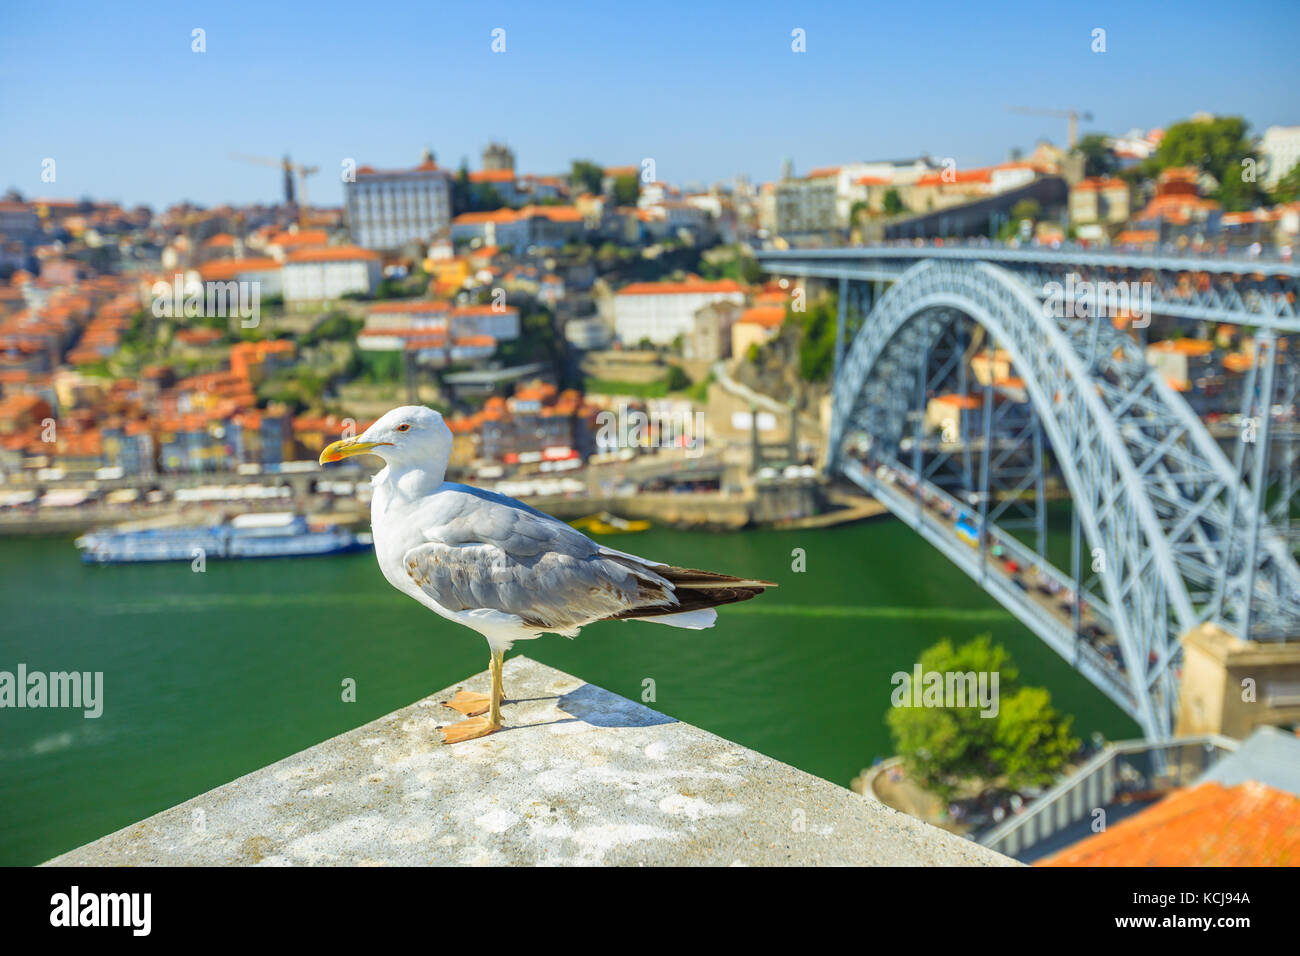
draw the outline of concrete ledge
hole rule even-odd
[[[506,728],[487,738],[449,747],[441,744],[435,728],[460,716],[440,704],[461,687],[487,692],[487,672],[49,861],[49,865],[396,865],[539,864],[676,865],[689,864],[1014,865],[1014,861],[827,782],[524,657],[506,663]]]

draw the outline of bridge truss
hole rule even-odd
[[[1185,400],[1147,363],[1141,344],[1106,321],[1060,318],[1043,309],[1042,287],[1059,263],[993,264],[973,255],[832,260],[820,252],[760,257],[771,272],[839,279],[841,339],[852,332],[852,346],[837,353],[828,466],[873,494],[930,541],[1135,719],[1152,740],[1171,736],[1176,712],[1181,635],[1209,620],[1252,640],[1300,639],[1300,568],[1291,547],[1298,455],[1293,409],[1299,385],[1295,360],[1280,362],[1276,331],[1300,325],[1285,291],[1237,292],[1230,302],[1266,311],[1223,310],[1259,328],[1254,364],[1244,378],[1242,429],[1230,459]],[[1063,490],[1073,504],[1068,553],[1050,547],[1048,499]],[[973,360],[993,362],[996,349],[1007,356],[1014,373],[999,380],[991,364],[974,381]],[[947,411],[931,399],[942,394],[959,397]],[[1274,422],[1290,402],[1290,428]],[[1048,488],[1048,475],[1059,476],[1063,489]],[[1204,298],[1186,309],[1211,308]],[[1154,296],[1156,312],[1171,308]]]

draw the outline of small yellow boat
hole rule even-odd
[[[631,519],[624,519],[607,512],[596,513],[570,522],[571,526],[585,532],[602,535],[633,533],[644,531],[651,527],[651,522],[647,520]]]

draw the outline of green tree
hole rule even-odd
[[[1226,116],[1203,121],[1185,121],[1171,126],[1160,143],[1153,166],[1159,170],[1174,166],[1191,166],[1213,177],[1220,184],[1214,196],[1228,211],[1240,211],[1258,206],[1264,195],[1254,178],[1258,158],[1248,135],[1249,125],[1242,117]]]
[[[891,216],[897,215],[904,211],[904,207],[900,195],[896,189],[892,187],[886,190],[882,199],[883,209],[886,215]]]
[[[639,196],[639,177],[633,173],[616,177],[613,184],[613,193],[615,204],[619,206],[635,206]]]
[[[666,385],[668,391],[678,391],[686,388],[691,385],[691,380],[680,366],[671,363],[667,368]]]
[[[603,176],[603,168],[588,160],[573,160],[570,176],[570,187],[575,192],[587,192],[599,194],[602,188]]]
[[[457,216],[472,210],[472,200],[473,194],[472,185],[469,179],[469,172],[466,164],[463,162],[452,182],[451,195],[452,215]]]
[[[394,383],[402,381],[404,373],[404,354],[399,351],[367,351],[357,351],[357,358],[363,379],[373,383]]]
[[[1224,116],[1205,121],[1185,121],[1170,126],[1157,149],[1156,159],[1160,169],[1176,166],[1192,166],[1213,176],[1221,184],[1230,176],[1240,177],[1243,159],[1254,158],[1255,154],[1247,136],[1248,124],[1242,117]]]
[[[1018,227],[1019,220],[1028,219],[1035,222],[1043,215],[1041,205],[1034,199],[1023,199],[1014,204],[1010,212],[1010,218]]]
[[[1272,201],[1279,204],[1300,200],[1300,161],[1280,178],[1272,193]]]
[[[350,318],[346,313],[335,311],[327,315],[300,338],[300,345],[309,346],[328,341],[353,341],[364,324],[364,320]]]
[[[494,186],[487,183],[471,183],[467,166],[463,162],[452,182],[451,195],[453,216],[469,212],[491,211],[502,208],[506,203]]]
[[[483,183],[474,185],[472,191],[472,202],[474,211],[493,211],[501,208],[507,204],[496,188],[491,183]]]
[[[1088,177],[1112,177],[1119,171],[1119,161],[1106,142],[1107,137],[1102,134],[1089,134],[1079,139],[1074,151],[1084,157],[1084,175]]]
[[[1252,175],[1248,178],[1245,168],[1234,171],[1230,169],[1225,179],[1221,181],[1218,190],[1213,194],[1226,212],[1240,212],[1256,208],[1262,204],[1266,197],[1263,191]]]
[[[910,679],[895,691],[895,704],[885,716],[896,747],[913,779],[946,801],[974,782],[987,787],[996,782],[1013,790],[1048,783],[1061,771],[1080,743],[1070,735],[1071,718],[1059,714],[1052,706],[1046,689],[1018,686],[1019,673],[1006,649],[993,643],[990,635],[983,635],[957,648],[946,639],[922,652],[919,663],[923,674],[998,674],[997,716],[981,716],[982,706],[977,700],[964,707],[928,706],[898,706],[900,700],[911,701]]]
[[[833,368],[837,320],[837,297],[831,293],[818,298],[804,313],[797,313],[787,310],[787,322],[793,321],[798,324],[800,331],[798,350],[800,375],[806,382],[828,382]]]

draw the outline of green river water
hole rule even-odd
[[[103,671],[105,709],[97,720],[71,710],[0,709],[0,864],[35,864],[391,711],[486,668],[488,653],[483,639],[424,610],[384,582],[371,554],[309,559],[209,563],[203,574],[186,564],[86,567],[68,538],[0,539],[0,671]],[[1139,736],[1136,725],[929,545],[894,519],[812,531],[707,534],[659,530],[608,539],[611,545],[663,561],[773,579],[780,587],[745,605],[723,609],[717,627],[701,633],[636,622],[609,622],[588,627],[576,641],[550,636],[515,646],[519,652],[633,699],[641,699],[644,679],[654,679],[656,709],[842,785],[891,749],[884,718],[896,671],[909,671],[923,648],[946,636],[958,642],[988,631],[1009,648],[1026,683],[1047,686],[1080,737],[1098,730],[1111,739]],[[356,680],[356,703],[342,701],[343,679]],[[794,548],[806,551],[806,572],[791,571]]]

